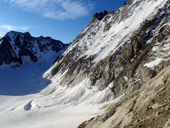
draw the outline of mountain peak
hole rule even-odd
[[[97,19],[98,20],[102,20],[108,13],[108,11],[104,10],[102,12],[96,13],[93,15],[93,20]]]
[[[54,58],[51,60],[55,61],[57,57],[63,53],[68,46],[68,45],[62,43],[61,41],[53,39],[50,37],[32,37],[30,33],[28,32],[23,33],[21,32],[11,31],[7,33],[6,34],[6,35],[0,39],[0,47],[1,51],[0,52],[0,65],[5,64],[10,65],[8,64],[14,63],[18,65],[34,63],[40,60],[43,61],[47,61],[51,59],[49,58]]]

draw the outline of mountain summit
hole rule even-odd
[[[9,32],[4,36],[0,39],[0,65],[7,65],[11,64],[16,66],[19,65],[34,63],[40,61],[44,61],[47,59],[53,58],[53,61],[60,55],[64,52],[68,45],[67,44],[63,44],[61,41],[53,39],[49,37],[42,37],[42,36],[35,38],[37,37],[32,37],[29,32],[24,33],[12,31],[10,32]]]
[[[52,78],[59,74],[63,74],[63,79],[60,79],[60,85],[76,86],[81,83],[84,79],[88,78],[88,86],[92,88],[97,87],[101,91],[109,87],[112,91],[114,96],[117,97],[123,94],[128,90],[134,88],[139,88],[148,80],[152,78],[156,75],[165,67],[169,65],[169,34],[170,30],[169,21],[169,0],[129,0],[124,6],[120,8],[116,11],[99,13],[100,14],[95,14],[92,21],[84,31],[77,36],[77,37],[69,47],[57,61],[53,66],[45,75],[47,77]],[[102,18],[96,19],[96,18],[102,14]]]
[[[23,66],[14,69],[10,68],[0,68],[1,79],[0,84],[3,83],[0,90],[0,125],[4,128],[16,128],[21,127],[28,128],[32,127],[41,128],[74,128],[76,127],[83,128],[146,128],[150,127],[157,128],[169,128],[169,117],[170,77],[170,0],[129,0],[124,6],[115,11],[108,12],[106,11],[94,14],[92,20],[89,24],[76,38],[69,46],[65,45],[60,41],[55,40],[49,37],[40,37],[36,38],[27,33],[10,32],[0,39],[0,65],[5,65],[12,64],[12,66],[21,65],[32,63],[37,63],[27,66]],[[56,60],[52,67],[43,62],[51,59]],[[2,93],[8,96],[1,96]],[[19,92],[24,92],[25,89],[24,95]],[[19,85],[18,87],[13,85]]]

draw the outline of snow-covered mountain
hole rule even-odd
[[[114,96],[117,97],[123,94],[129,89],[133,88],[138,88],[149,79],[153,77],[161,71],[163,67],[169,66],[170,57],[169,50],[170,46],[169,42],[170,22],[170,17],[169,0],[129,0],[124,6],[117,10],[107,13],[106,11],[99,13],[95,14],[91,22],[85,30],[81,33],[77,37],[69,47],[57,61],[54,65],[44,76],[48,78],[52,78],[55,82],[57,78],[62,75],[62,79],[58,81],[60,86],[69,86],[73,87],[78,85],[85,79],[87,79],[88,88],[96,88],[101,91],[109,87],[112,91]]]
[[[122,127],[127,125],[132,126],[130,123],[134,118],[137,123],[140,116],[145,114],[140,104],[147,103],[144,110],[148,110],[147,106],[151,103],[152,99],[156,100],[156,95],[162,90],[168,92],[168,88],[162,89],[165,85],[169,85],[169,77],[168,73],[170,64],[170,4],[169,0],[129,0],[124,6],[115,11],[109,12],[105,11],[94,14],[92,20],[85,30],[77,36],[75,40],[67,48],[60,41],[56,41],[50,38],[45,38],[41,37],[37,38],[31,37],[29,33],[21,33],[11,32],[4,36],[0,41],[0,64],[18,64],[20,65],[28,63],[30,64],[16,69],[0,66],[0,84],[4,83],[1,90],[5,87],[7,94],[0,90],[0,123],[2,128],[18,128],[22,127],[27,128],[33,127],[38,128],[75,128],[82,122],[102,113],[107,104],[111,102],[113,103],[108,112],[102,115],[85,122],[78,128],[96,128]],[[51,58],[57,59],[55,64],[51,68],[44,62]],[[164,101],[168,101],[167,98],[170,93],[167,93]],[[18,90],[22,90],[23,94],[14,91]],[[159,127],[166,125],[160,123]],[[165,82],[160,87],[161,81]],[[134,108],[136,113],[131,113]],[[136,101],[139,106],[135,107]],[[157,108],[158,104],[152,106]],[[166,123],[168,117],[163,121]],[[56,46],[53,42],[58,42]],[[23,82],[18,82],[21,78]],[[16,89],[14,84],[18,85]],[[118,111],[115,116],[115,110]],[[159,97],[164,98],[160,94]],[[122,117],[119,116],[121,112]],[[152,96],[150,93],[154,93]],[[165,104],[161,102],[161,105]],[[113,125],[111,124],[117,122]]]
[[[43,37],[41,36],[36,38],[31,36],[30,33],[26,32],[27,33],[23,33],[12,31],[10,32],[9,32],[4,36],[0,39],[0,65],[7,65],[16,66],[34,63],[37,62],[42,62],[50,60],[48,59],[53,59],[53,62],[59,56],[63,53],[68,46],[67,44],[63,44],[61,41],[52,39],[53,38],[47,37]]]

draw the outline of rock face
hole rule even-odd
[[[80,125],[79,128],[149,128],[147,127],[156,128],[168,128],[170,125],[170,98],[169,100],[170,94],[170,67],[168,67],[163,70],[155,77],[149,81],[145,84],[143,86],[140,90],[133,92],[127,94],[120,98],[117,102],[110,105],[109,106],[107,110],[104,114],[91,119],[91,120],[85,122]]]
[[[170,62],[170,52],[169,54],[170,46],[170,7],[169,0],[142,0],[130,0],[122,7],[116,11],[107,13],[102,12],[102,19],[96,19],[98,14],[94,16],[92,21],[84,31],[78,36],[64,53],[57,61],[54,65],[45,75],[47,77],[52,78],[59,74],[62,74],[62,78],[59,82],[60,85],[75,86],[82,82],[86,78],[90,79],[89,85],[91,88],[96,87],[101,91],[109,86],[112,91],[114,96],[117,97],[129,91],[139,89],[142,85],[155,76],[165,67],[169,66]]]
[[[68,47],[59,41],[54,40],[48,37],[46,38],[42,37],[34,38],[28,33],[21,33],[11,32],[2,38],[0,40],[0,65],[13,63],[21,65],[27,63],[33,62],[33,63],[48,59],[55,55],[57,59],[56,63],[44,74],[44,77],[49,78],[52,82],[44,93],[53,94],[52,99],[53,100],[59,95],[63,94],[63,97],[55,102],[58,104],[62,103],[66,104],[74,101],[77,104],[89,99],[91,100],[83,103],[90,103],[94,102],[93,96],[101,98],[102,99],[95,103],[101,103],[122,96],[118,102],[110,105],[107,112],[102,115],[85,122],[80,125],[79,128],[127,128],[131,127],[136,128],[146,127],[150,126],[154,128],[157,127],[166,128],[169,124],[169,114],[170,74],[170,6],[170,0],[130,0],[116,11],[109,12],[105,11],[94,15],[92,20],[85,30],[76,37],[72,44]],[[63,86],[64,89],[74,89],[68,94],[63,91],[57,94],[57,86]],[[29,111],[31,108],[32,101],[25,106],[25,110]],[[96,92],[102,92],[101,95],[95,95]]]
[[[94,14],[93,17],[92,21],[96,20],[94,19],[101,20],[108,14],[108,13],[105,9],[103,12],[97,13]]]
[[[31,36],[28,32],[24,33],[17,32],[11,31],[12,32],[8,32],[5,36],[0,39],[0,65],[4,65],[3,64],[7,65],[11,64],[16,65],[20,65],[25,64],[34,63],[44,58],[45,57],[49,59],[52,57],[56,57],[55,58],[54,60],[65,51],[68,46],[69,45],[64,44],[60,41],[59,40],[55,40],[49,37],[41,37],[43,36],[36,38]]]
[[[11,46],[9,41],[5,38],[4,38],[0,45],[0,62],[1,66],[3,63],[8,64],[10,64],[12,62],[17,62],[17,61],[21,63],[20,61],[15,54],[14,50],[12,48],[12,46]]]
[[[78,128],[149,128],[147,127],[156,128],[170,128],[170,98],[169,100],[170,94],[170,1],[163,1],[166,2],[163,6],[157,8],[157,11],[153,10],[154,15],[150,14],[137,28],[130,32],[122,38],[121,33],[117,33],[121,39],[117,45],[115,49],[111,48],[112,50],[104,58],[96,59],[100,53],[100,52],[91,57],[90,61],[93,68],[88,69],[89,77],[90,75],[91,86],[97,86],[101,90],[103,90],[111,84],[111,89],[115,97],[121,97],[109,105],[105,113],[82,123]],[[117,21],[113,20],[111,24],[107,24],[107,17],[111,17],[108,15],[116,15],[119,11],[119,20],[117,25],[121,24],[123,26],[126,22],[133,14],[129,15],[131,9],[135,12],[136,9],[132,9],[138,7],[142,9],[137,12],[139,16],[141,12],[145,10],[140,4],[145,1],[134,0],[130,0],[120,9],[116,12],[112,12],[105,16],[106,17],[102,20],[106,22],[104,29],[105,36],[107,36],[107,31],[111,31],[112,26],[117,27],[113,24]],[[145,0],[149,3],[156,4],[160,4],[161,0],[159,2],[153,0],[149,1]],[[129,28],[129,24],[128,24],[122,32],[123,33]],[[151,9],[153,7],[149,4],[143,4]],[[136,24],[135,17],[139,17],[136,15],[133,19],[132,23]],[[110,47],[114,47],[115,40],[113,39],[114,42]],[[115,36],[114,34],[112,35],[109,32],[110,36]],[[103,51],[101,50],[102,54],[105,55]],[[109,51],[109,47],[105,48]]]

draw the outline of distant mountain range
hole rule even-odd
[[[32,85],[35,81],[36,85],[40,82],[43,86],[41,92],[36,94],[37,96],[32,96],[27,98],[27,102],[21,103],[19,99],[15,100],[20,103],[19,108],[16,104],[9,113],[6,109],[3,110],[9,114],[12,110],[15,113],[23,113],[24,119],[28,117],[39,119],[39,122],[43,122],[46,126],[50,126],[49,120],[44,119],[43,114],[51,114],[52,117],[51,126],[58,127],[53,125],[54,121],[57,124],[56,118],[54,118],[62,108],[70,108],[66,110],[70,112],[74,115],[78,110],[78,115],[82,117],[82,114],[96,116],[94,113],[97,107],[86,111],[86,106],[90,105],[95,106],[116,99],[108,108],[108,109],[103,115],[95,117],[79,125],[79,128],[146,128],[150,127],[157,128],[168,128],[169,124],[169,102],[168,97],[170,97],[170,48],[170,0],[129,0],[124,6],[115,11],[108,12],[104,11],[94,14],[92,20],[86,28],[76,38],[71,44],[63,44],[60,40],[55,40],[49,37],[33,37],[28,33],[10,32],[0,39],[0,68],[4,65],[8,65],[15,67],[37,63],[44,63],[49,60],[56,61],[51,67],[41,65],[41,76],[37,77],[37,72],[33,76],[30,71],[29,78]],[[22,70],[27,73],[28,67],[22,69],[19,73],[22,74]],[[49,85],[44,87],[43,82],[44,78]],[[69,114],[69,120],[77,122]],[[24,126],[26,121],[28,128],[31,123],[25,119]],[[68,128],[73,128],[71,122]],[[80,105],[80,112],[76,107]],[[29,111],[29,115],[25,114],[25,111]],[[31,120],[38,126],[42,126]],[[9,122],[14,119],[7,120]],[[28,79],[23,76],[24,79]]]
[[[10,32],[8,32],[5,36],[1,37],[0,42],[0,65],[8,65],[19,66],[21,65],[35,63],[39,61],[46,61],[51,58],[55,59],[54,60],[64,52],[68,46],[68,44],[65,44],[58,40],[53,39],[49,37],[45,37],[41,36],[36,38],[37,37],[32,37],[29,32],[24,33],[12,31]]]

